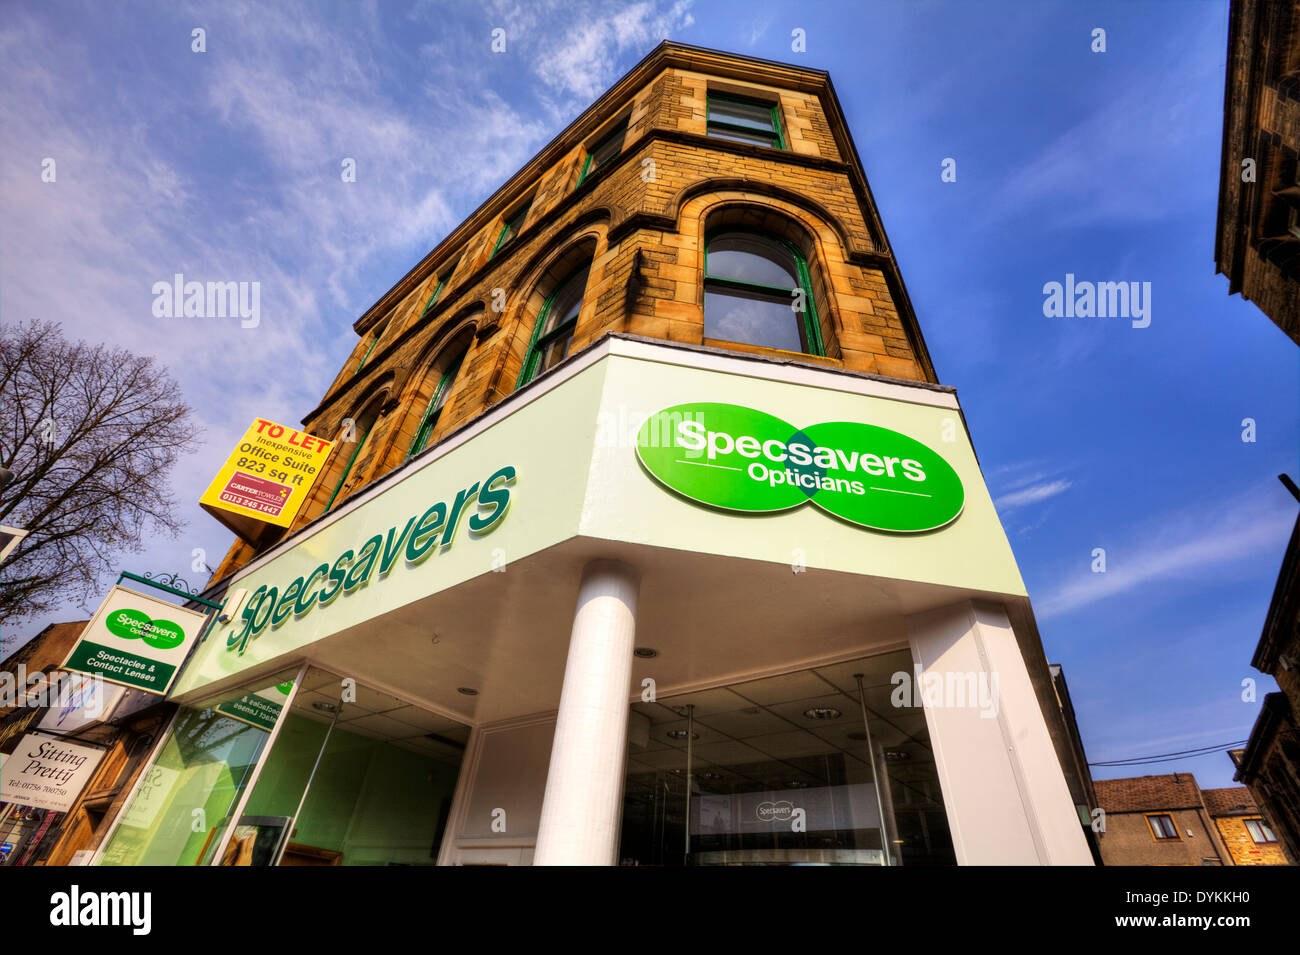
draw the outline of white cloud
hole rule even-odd
[[[1020,490],[1008,493],[997,498],[995,504],[999,511],[1007,511],[1053,497],[1067,490],[1072,486],[1072,482],[1067,480],[1058,480],[1031,485]]]
[[[1106,547],[1106,571],[1094,574],[1088,561],[1081,562],[1079,568],[1060,580],[1041,599],[1034,599],[1035,611],[1040,620],[1062,615],[1119,595],[1184,578],[1206,579],[1212,571],[1220,574],[1235,563],[1275,551],[1279,556],[1295,516],[1269,503],[1270,498],[1256,491],[1215,505],[1164,516],[1161,522],[1133,529],[1125,541]]]
[[[203,547],[209,564],[217,564],[232,537],[196,506],[199,494],[249,421],[259,415],[294,423],[317,404],[353,344],[353,320],[421,255],[525,161],[549,135],[548,123],[519,109],[467,70],[450,82],[429,82],[418,59],[392,64],[391,47],[365,10],[360,28],[321,20],[311,7],[230,7],[205,11],[209,53],[164,57],[128,74],[104,69],[90,24],[79,32],[37,15],[14,14],[0,23],[0,136],[0,206],[6,211],[0,237],[4,320],[47,316],[61,321],[69,338],[120,345],[157,358],[173,371],[207,433],[206,447],[179,463],[172,484],[190,526],[181,541],[153,540],[129,569],[180,571],[197,584],[206,576],[189,570],[193,547]],[[152,286],[178,272],[198,281],[255,281],[261,284],[261,324],[253,330],[222,319],[155,319]],[[125,28],[113,41],[120,57],[145,57],[142,35]],[[342,183],[339,164],[346,155],[357,159],[358,182]],[[57,182],[41,183],[42,158],[56,158]],[[446,62],[456,59],[455,37],[446,38],[438,55]]]
[[[622,71],[620,57],[628,52],[638,59],[657,43],[694,24],[690,9],[693,0],[677,0],[666,6],[645,0],[630,5],[616,0],[602,0],[582,6],[556,0],[534,3],[495,2],[488,9],[488,19],[493,25],[500,24],[507,32],[507,44],[518,44],[517,52],[546,86],[566,100],[584,105],[609,87]]]

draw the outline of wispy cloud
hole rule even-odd
[[[1225,569],[1236,563],[1279,548],[1294,520],[1294,513],[1277,508],[1270,498],[1255,491],[1212,506],[1177,512],[1147,526],[1133,528],[1124,540],[1106,547],[1106,571],[1094,573],[1086,561],[1077,570],[1058,580],[1034,606],[1040,620],[1062,615],[1105,600],[1146,587],[1155,586],[1194,574],[1203,579],[1213,569]]]
[[[1098,224],[1155,222],[1187,209],[1183,182],[1167,175],[1165,168],[1148,160],[1153,147],[1171,154],[1200,155],[1204,143],[1196,138],[1199,127],[1193,118],[1222,108],[1221,64],[1215,81],[1206,65],[1195,76],[1182,72],[1154,75],[1149,83],[1130,86],[1108,97],[1102,90],[1081,120],[1053,137],[1005,179],[988,204],[989,224],[1001,227],[1010,219],[1032,214],[1040,227],[1076,228]],[[1215,17],[1206,16],[1190,24],[1189,31],[1217,32],[1222,27]],[[1162,38],[1167,45],[1188,43],[1186,35]],[[1204,160],[1212,172],[1217,158],[1216,150]]]
[[[565,104],[580,103],[584,105],[611,85],[626,65],[619,60],[626,54],[639,58],[656,43],[693,24],[692,0],[674,0],[669,5],[645,1],[629,4],[616,0],[600,0],[577,7],[564,0],[525,3],[499,0],[488,7],[488,19],[507,31],[507,42],[518,44],[522,61],[528,63],[533,74]]]
[[[999,511],[1008,511],[1051,498],[1064,492],[1072,486],[1072,482],[1067,480],[1056,480],[1031,485],[1022,489],[1008,493],[996,498],[995,504]]]

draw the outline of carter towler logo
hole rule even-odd
[[[666,408],[648,419],[637,434],[637,455],[643,466],[658,481],[683,496],[715,508],[751,513],[789,510],[809,502],[828,513],[861,527],[892,532],[923,532],[943,527],[957,518],[964,505],[964,488],[953,467],[932,449],[899,432],[859,422],[825,422],[800,429],[772,415],[746,407],[723,403],[687,403]]]

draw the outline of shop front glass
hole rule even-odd
[[[436,862],[469,732],[468,727],[351,680],[312,667],[307,674],[223,856],[222,865],[432,865]]]
[[[204,865],[211,861],[232,813],[293,690],[297,667],[179,710],[154,763],[145,770],[131,802],[122,809],[120,819],[98,862],[102,865]]]
[[[311,667],[291,698],[297,668],[182,710],[102,854],[100,865],[208,865],[220,856],[219,865],[316,865],[435,864],[469,728],[358,683]],[[237,807],[276,724],[281,727],[244,806]]]
[[[894,674],[913,675],[910,652],[902,650],[851,662],[816,668],[632,706],[620,858],[623,864],[674,865],[953,865],[955,858],[922,707],[893,705]]]

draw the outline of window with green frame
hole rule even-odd
[[[797,247],[784,238],[760,232],[725,227],[706,234],[704,288],[704,338],[820,355],[825,355],[807,260]]]
[[[602,139],[589,149],[578,180],[578,185],[582,184],[588,177],[620,154],[622,150],[629,122],[625,119],[619,123]]]
[[[733,141],[761,145],[785,150],[785,144],[778,104],[709,92],[707,96],[707,135]]]
[[[345,485],[357,460],[369,437],[378,419],[381,401],[377,400],[369,405],[355,421],[352,434],[361,436],[355,442],[344,468],[327,502],[322,514],[329,512]],[[339,454],[348,454],[346,442],[340,442]]]
[[[467,353],[467,349],[463,349],[448,363],[422,416],[411,444],[407,452],[407,457],[417,454],[425,448],[439,418],[453,383]]]
[[[357,367],[356,371],[358,372],[363,368],[377,344],[382,335],[383,329],[383,325],[375,330],[370,343],[363,355]]]
[[[586,264],[565,277],[547,299],[537,320],[517,386],[521,387],[565,358],[571,345],[578,315],[582,307],[590,265]]]
[[[532,199],[530,197],[515,210],[504,223],[500,234],[491,254],[490,258],[496,255],[499,250],[510,242],[521,230],[530,208]]]
[[[436,278],[435,286],[419,317],[426,315],[435,305],[451,276],[454,269],[450,268]]]

